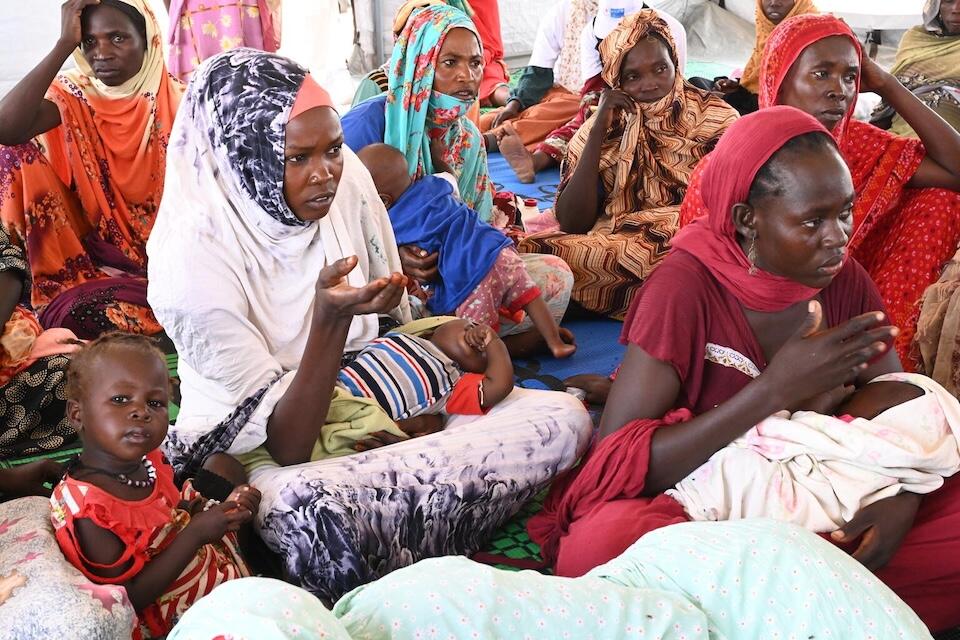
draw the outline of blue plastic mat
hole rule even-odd
[[[541,210],[552,207],[554,203],[557,188],[560,181],[559,167],[538,173],[534,183],[524,184],[519,182],[510,166],[500,153],[496,152],[488,155],[489,174],[495,185],[497,191],[510,191],[524,198],[532,198],[536,199]]]
[[[618,342],[623,323],[606,319],[564,322],[563,326],[571,330],[575,335],[578,348],[576,353],[569,358],[561,360],[545,357],[514,361],[514,366],[517,383],[524,388],[562,390],[566,387],[561,382],[567,377],[582,373],[611,374],[621,361],[626,348]]]

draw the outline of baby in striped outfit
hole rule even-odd
[[[427,338],[398,333],[390,333],[373,341],[358,354],[356,358],[340,370],[337,384],[355,397],[366,397],[375,400],[396,421],[427,414],[481,415],[505,398],[513,390],[513,366],[504,343],[489,326],[462,319],[454,319],[440,326]]]

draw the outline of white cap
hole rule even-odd
[[[622,19],[636,13],[644,8],[644,0],[599,0],[597,14],[594,23],[594,34],[596,38],[602,40],[616,28]]]

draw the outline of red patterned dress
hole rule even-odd
[[[53,526],[58,543],[66,558],[90,580],[97,583],[124,584],[142,571],[145,565],[169,546],[190,521],[190,514],[177,507],[181,500],[189,500],[199,495],[188,483],[181,492],[174,484],[172,468],[164,459],[158,449],[147,456],[157,470],[157,477],[152,493],[141,501],[125,501],[89,483],[66,476],[55,488],[51,497]],[[162,637],[169,632],[181,614],[195,602],[225,581],[250,575],[249,569],[239,554],[235,533],[228,533],[219,543],[203,545],[180,575],[155,602],[138,612],[139,624],[133,633],[134,638]],[[126,550],[116,562],[108,566],[97,565],[84,557],[76,533],[76,520],[85,518],[113,533],[125,544]],[[90,567],[112,569],[128,565],[130,567],[119,576],[108,578],[92,573]]]

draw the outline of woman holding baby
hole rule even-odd
[[[889,325],[878,291],[861,266],[847,254],[855,194],[849,171],[826,129],[807,114],[786,106],[767,109],[739,120],[724,134],[703,174],[700,192],[704,214],[677,235],[671,252],[638,293],[624,326],[623,339],[629,346],[601,419],[601,440],[576,477],[551,495],[545,512],[530,522],[531,535],[556,562],[557,574],[576,576],[618,555],[648,531],[689,519],[679,502],[664,494],[754,425],[780,410],[836,413],[855,390],[880,375],[901,370],[892,342],[899,330]],[[960,584],[960,535],[960,484],[948,479],[942,488],[926,496],[903,493],[869,504],[830,536],[891,586],[934,631],[960,624],[955,595]]]

